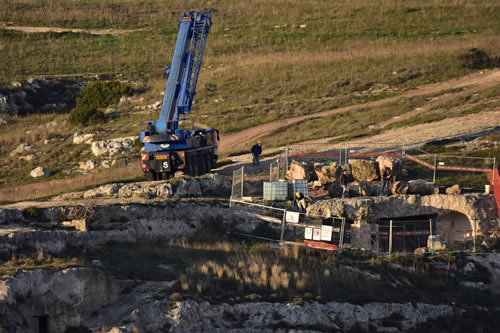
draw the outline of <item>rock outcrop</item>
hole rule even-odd
[[[52,174],[51,170],[48,169],[43,167],[37,167],[30,172],[30,176],[34,178],[36,178],[44,176],[49,176]]]
[[[377,166],[374,161],[364,160],[349,160],[349,164],[351,165],[352,173],[355,180],[362,181],[372,181],[377,179],[380,177],[377,171]]]
[[[90,268],[69,268],[64,270],[54,271],[40,269],[20,272],[14,277],[10,277],[0,282],[0,320],[2,329],[10,333],[37,332],[39,327],[39,318],[45,316],[50,324],[50,332],[62,333],[71,327],[83,326],[86,322],[99,308],[116,301],[123,287],[109,275],[100,269]]]
[[[288,179],[297,180],[307,179],[307,181],[310,177],[310,172],[307,163],[301,163],[297,161],[293,160],[289,167],[289,169],[287,173],[287,177]]]
[[[108,155],[110,156],[122,153],[131,149],[135,140],[139,138],[138,136],[133,136],[129,137],[126,137],[114,139],[107,140],[97,141],[92,142],[91,149],[92,153],[97,157]]]
[[[367,220],[374,221],[386,218],[392,218],[425,215],[433,215],[442,216],[454,211],[463,214],[471,221],[479,221],[479,227],[481,232],[492,229],[489,223],[490,220],[496,220],[496,203],[493,195],[473,194],[468,194],[459,196],[441,195],[433,195],[422,196],[416,195],[401,195],[386,197],[381,196],[377,197],[371,197],[344,199],[334,199],[316,202],[309,207],[308,213],[312,215],[331,217],[345,217],[354,220]]]
[[[83,143],[87,144],[91,144],[93,140],[94,134],[84,134],[81,132],[75,132],[73,136],[73,144],[81,144]]]
[[[22,116],[34,113],[62,112],[66,112],[72,109],[75,105],[77,96],[85,84],[85,82],[77,82],[69,80],[47,78],[43,79],[29,80],[22,83],[16,83],[13,89],[0,89],[0,115],[18,116]]]
[[[395,326],[400,327],[403,332],[429,320],[453,315],[453,308],[448,305],[436,305],[417,303],[370,303],[363,305],[356,305],[348,303],[329,302],[324,304],[313,302],[308,302],[301,306],[290,304],[261,302],[237,304],[232,305],[227,303],[211,304],[207,302],[184,301],[177,303],[176,309],[171,313],[171,332],[202,331],[215,331],[223,326],[227,330],[237,329],[242,330],[254,330],[271,331],[277,327],[291,327],[315,331],[313,327],[322,327],[322,331],[348,331],[356,326],[363,330],[368,330],[370,325],[377,328],[377,332],[400,332],[399,328],[394,330]]]
[[[13,156],[21,154],[25,152],[27,152],[31,150],[31,145],[28,143],[18,145],[12,152],[11,150],[10,156]]]

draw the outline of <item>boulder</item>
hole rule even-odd
[[[328,191],[328,195],[332,198],[338,198],[342,197],[342,193],[343,191],[341,185],[337,183],[333,183],[329,186]]]
[[[172,197],[173,193],[172,184],[167,183],[145,182],[143,183],[138,183],[126,184],[120,187],[118,191],[118,197],[123,198],[165,198],[163,199]]]
[[[433,193],[434,189],[434,188],[433,184],[428,184],[425,180],[419,179],[415,180],[412,180],[408,181],[408,189],[407,193],[410,194],[428,195]]]
[[[351,165],[352,170],[352,174],[355,180],[362,181],[372,181],[378,179],[379,175],[377,169],[376,162],[367,160],[349,160],[349,164]]]
[[[414,254],[417,255],[423,255],[427,253],[427,248],[425,247],[419,247],[421,248],[417,248],[414,250]]]
[[[107,184],[94,189],[89,190],[84,192],[83,197],[85,199],[101,197],[106,197],[115,196],[118,192],[123,186],[123,184],[121,183],[115,183],[111,184]]]
[[[446,194],[451,195],[460,195],[462,190],[460,186],[461,185],[456,184],[446,189]]]
[[[50,176],[52,172],[49,169],[41,167],[37,167],[30,172],[30,176],[34,178],[40,177],[43,176]]]
[[[442,235],[430,235],[428,238],[427,243],[427,247],[429,250],[438,251],[444,250],[446,249],[446,245],[441,236]]]
[[[202,194],[200,184],[196,179],[188,178],[190,179],[181,179],[177,186],[176,190],[175,191],[174,197],[198,197],[202,196]]]
[[[231,184],[232,184],[231,180],[221,175],[217,174],[208,174],[206,177],[199,180],[201,191],[204,196],[231,196]]]
[[[28,143],[23,143],[25,144],[21,144],[14,149],[10,154],[10,156],[13,156],[17,154],[21,154],[23,153],[31,150],[31,145]]]
[[[80,162],[79,165],[79,169],[86,171],[95,169],[97,166],[97,161],[95,160],[89,160],[86,162]]]
[[[93,140],[94,134],[84,134],[80,132],[75,132],[73,136],[73,144],[80,144],[84,143],[87,144],[91,144]]]
[[[306,163],[301,163],[294,160],[293,160],[291,164],[287,173],[287,178],[293,180],[300,180],[307,179],[307,181],[310,177],[310,174],[308,166]]]
[[[380,187],[376,186],[373,186],[367,183],[363,182],[357,182],[357,181],[350,184],[349,189],[349,196],[351,197],[355,197],[374,196],[380,194]]]
[[[342,168],[337,166],[336,163],[334,163],[330,165],[315,165],[314,167],[314,171],[317,176],[319,181],[323,184],[327,184],[335,182],[337,182],[342,172]]]
[[[19,159],[22,160],[29,161],[33,160],[36,156],[35,154],[29,154],[25,156],[20,156]]]
[[[391,193],[395,195],[402,194],[407,194],[408,192],[408,182],[403,180],[399,181],[397,181],[393,182],[391,189]]]
[[[378,164],[379,174],[382,175],[384,167],[388,168],[391,170],[393,177],[394,175],[397,179],[401,178],[404,178],[402,166],[403,165],[401,160],[395,157],[391,156],[378,156],[376,160]],[[407,177],[407,173],[406,171],[406,175]]]
[[[492,236],[492,237],[485,238],[481,244],[481,246],[487,249],[491,250],[495,249],[496,250],[500,249],[500,239]]]
[[[135,140],[138,139],[138,136],[127,137],[114,139],[109,140],[97,141],[92,142],[91,149],[92,153],[97,157],[104,155],[110,155],[110,156],[122,153],[131,149]]]
[[[86,219],[76,219],[74,220],[68,221],[64,221],[63,220],[62,225],[68,227],[72,227],[80,231],[87,231],[87,223]]]

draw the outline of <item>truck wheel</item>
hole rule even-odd
[[[153,176],[152,172],[144,172],[144,176],[147,181],[151,181],[153,180]]]

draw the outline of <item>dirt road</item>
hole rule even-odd
[[[278,129],[308,119],[322,117],[337,113],[368,107],[373,107],[393,102],[399,99],[432,94],[451,89],[470,87],[477,91],[500,84],[500,69],[477,72],[461,78],[439,83],[426,85],[399,95],[371,102],[348,106],[323,112],[281,120],[275,121],[257,126],[235,133],[222,136],[220,147],[220,151],[225,153],[242,149],[249,143],[269,134]],[[406,128],[392,130],[368,139],[377,142],[388,139],[392,141],[397,138],[406,142],[420,142],[424,140],[430,141],[438,138],[475,132],[500,125],[500,119],[499,110],[494,110],[489,112],[485,112],[460,118],[447,119],[439,122],[415,126],[410,129]],[[417,131],[420,134],[414,135]]]

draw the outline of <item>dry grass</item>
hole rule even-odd
[[[112,182],[130,180],[138,178],[142,176],[142,172],[139,163],[133,162],[127,166],[107,169],[100,172],[68,179],[62,179],[23,185],[0,189],[0,202],[8,202],[35,199],[51,196],[66,192],[81,190],[85,188]]]
[[[71,267],[80,266],[84,263],[80,259],[76,258],[66,259],[53,257],[44,250],[40,248],[39,250],[29,255],[17,254],[13,253],[11,258],[8,262],[0,263],[0,276],[6,275],[11,276],[15,275],[17,271],[24,270],[38,269],[43,268],[43,269],[62,270]]]

